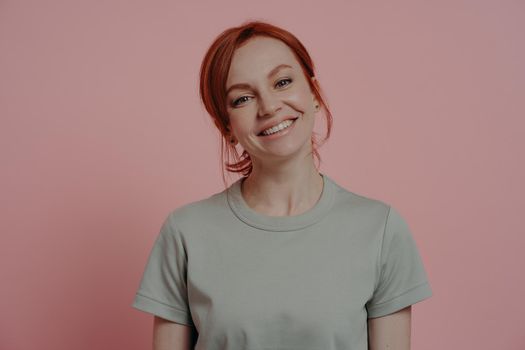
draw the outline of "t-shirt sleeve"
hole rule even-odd
[[[188,303],[187,282],[187,256],[184,242],[179,231],[174,225],[171,214],[165,219],[151,251],[137,292],[136,292],[132,307],[174,322],[189,325],[193,325],[192,319]]]
[[[397,210],[390,206],[386,221],[379,260],[379,277],[373,295],[366,305],[369,318],[384,316],[392,313],[430,297],[432,293],[422,261],[415,242],[408,226]]]

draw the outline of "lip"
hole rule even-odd
[[[264,135],[258,136],[260,137],[262,142],[271,142],[274,140],[282,138],[291,133],[295,129],[297,118],[296,118],[292,124],[290,126],[283,130],[281,130],[273,134],[265,136]]]
[[[261,128],[257,134],[257,136],[262,136],[262,132],[267,129],[277,125],[286,120],[292,119],[293,120],[300,118],[296,115],[289,115],[281,118],[278,118],[267,123]]]

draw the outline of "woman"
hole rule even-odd
[[[204,104],[227,143],[226,150],[239,161],[228,165],[228,171],[241,172],[245,175],[223,191],[173,210],[165,221],[151,253],[133,307],[154,315],[154,349],[324,349],[410,349],[411,305],[432,295],[423,265],[407,224],[396,210],[386,203],[350,192],[319,171],[314,162],[314,155],[318,156],[313,128],[320,111],[324,110],[330,136],[331,115],[321,95],[310,56],[297,38],[285,30],[257,21],[223,31],[209,49],[201,66],[201,94]],[[239,146],[243,151],[240,158],[236,150]]]

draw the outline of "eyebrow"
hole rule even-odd
[[[268,73],[267,77],[269,78],[275,74],[280,70],[284,68],[292,68],[290,65],[286,64],[279,64],[279,65],[275,67]],[[231,86],[227,89],[226,94],[227,95],[229,94],[231,90],[235,89],[250,88],[250,85],[245,83],[238,83],[240,84],[235,84]]]

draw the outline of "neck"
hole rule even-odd
[[[259,166],[254,166],[250,175],[242,181],[241,186],[242,196],[250,208],[259,213],[271,216],[291,216],[298,215],[307,211],[312,208],[316,204],[320,197],[323,189],[323,180],[312,160],[300,166],[281,166],[277,168],[266,168]]]

